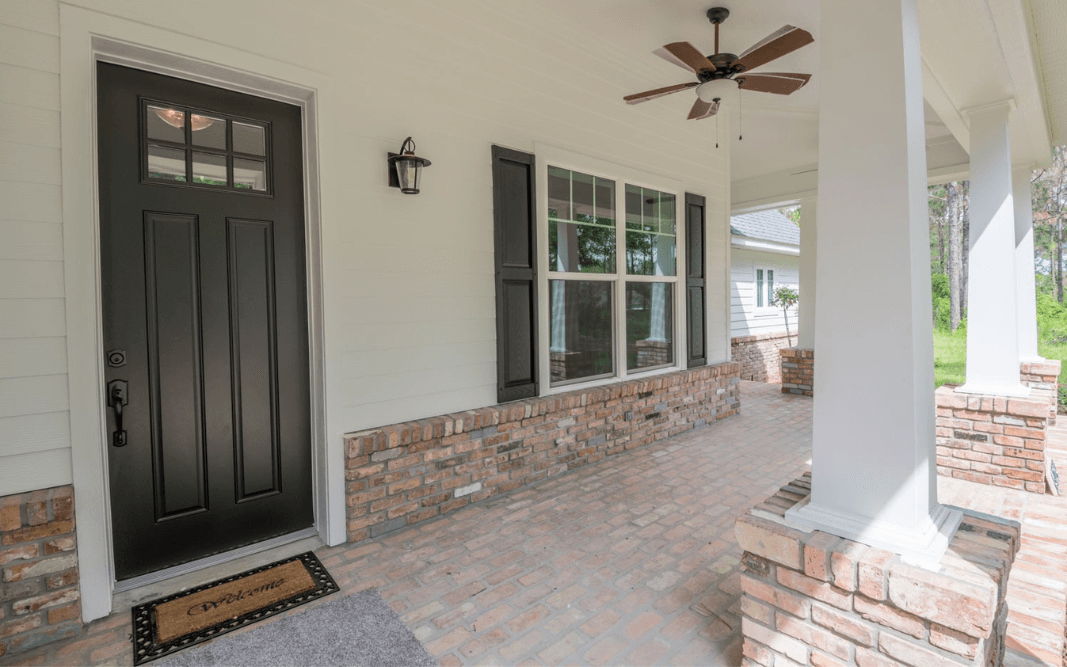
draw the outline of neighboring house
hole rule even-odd
[[[776,208],[731,216],[731,343],[732,359],[742,364],[741,379],[776,383],[781,381],[779,349],[797,345],[797,308],[788,311],[788,324],[781,308],[773,304],[774,290],[782,284],[797,289],[799,278],[800,228]]]

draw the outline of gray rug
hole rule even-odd
[[[438,664],[419,642],[398,616],[382,599],[377,590],[371,589],[327,602],[306,612],[270,622],[238,635],[228,635],[208,643],[191,648],[154,663],[168,667],[229,667],[298,666],[312,665],[326,667],[434,667]]]

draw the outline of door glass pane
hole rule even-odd
[[[217,186],[227,186],[226,156],[194,152],[193,157],[193,183]]]
[[[233,151],[248,154],[265,156],[265,135],[264,128],[261,126],[237,122],[233,122],[232,126],[233,136]]]
[[[148,174],[149,178],[184,182],[186,178],[185,150],[175,149],[154,146],[149,146],[147,152]]]
[[[757,303],[757,307],[764,307],[764,295],[763,290],[764,286],[763,273],[763,269],[756,269],[756,283]]]
[[[774,297],[775,299],[774,290],[774,271],[769,269],[768,268],[767,275],[767,305],[774,305]]]
[[[249,189],[259,191],[266,191],[266,168],[264,162],[238,158],[234,158],[233,187],[238,188]]]
[[[550,327],[551,335],[550,358],[550,371],[552,384],[611,374],[614,368],[613,359],[613,309],[612,298],[614,283],[609,281],[550,280]]]
[[[192,143],[199,146],[221,149],[226,149],[226,120],[199,114],[191,114]]]
[[[626,294],[627,370],[633,370],[674,364],[673,331],[673,285],[669,283],[626,283]]]
[[[185,116],[183,111],[177,109],[148,105],[146,121],[146,131],[148,138],[179,143],[185,143]]]

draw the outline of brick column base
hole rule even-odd
[[[782,393],[790,393],[800,395],[813,396],[813,383],[814,349],[786,348],[779,351],[781,364],[782,388]]]
[[[810,493],[810,477],[806,476],[790,484],[737,521],[734,531],[744,552],[741,601],[744,665],[767,667],[785,665],[841,666],[1001,666],[1007,620],[1006,587],[1011,566],[1020,544],[1020,524],[968,510],[936,572],[906,564],[896,554],[817,531],[805,533],[778,523],[787,510]]]
[[[16,654],[55,641],[72,637],[82,632],[78,565],[75,534],[73,486],[60,487],[0,497],[0,656]]]
[[[956,385],[944,385],[935,391],[936,413],[937,474],[980,483],[1026,490],[1035,493],[1045,493],[1045,448],[1049,418],[1049,400],[1046,390],[1034,389],[1031,397],[1019,398],[959,393]]]
[[[1035,394],[1043,395],[1050,400],[1050,414],[1049,423],[1055,425],[1058,405],[1058,379],[1061,369],[1061,360],[1046,360],[1041,362],[1022,362],[1020,366],[1020,380],[1023,385],[1031,387]]]

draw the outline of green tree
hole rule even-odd
[[[788,286],[780,286],[775,289],[773,300],[770,304],[782,308],[787,332],[787,342],[791,345],[789,326],[788,313],[789,309],[797,306],[799,299],[798,291]]]

